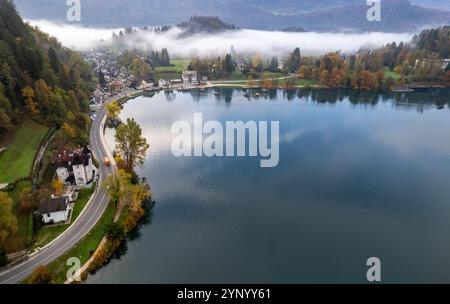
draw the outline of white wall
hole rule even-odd
[[[43,214],[42,217],[43,221],[47,224],[51,222],[53,219],[53,223],[58,224],[56,223],[66,222],[67,220],[68,212],[66,211],[61,211],[57,212],[49,214]]]

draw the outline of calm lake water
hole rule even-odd
[[[127,103],[121,118],[135,117],[151,145],[145,166],[137,171],[151,183],[155,204],[150,221],[126,245],[120,257],[88,279],[88,283],[365,283],[368,257],[379,257],[382,264],[382,281],[388,283],[427,282],[450,282],[450,91],[435,91],[428,93],[386,94],[336,91],[275,91],[266,96],[247,99],[241,90],[222,89],[217,97],[215,91],[166,94],[161,92],[153,97],[140,97]],[[192,121],[194,113],[202,113],[205,120],[280,121],[280,162],[278,168],[260,169],[258,158],[177,158],[171,155],[171,125],[178,120]]]

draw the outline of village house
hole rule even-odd
[[[96,174],[97,169],[93,164],[92,157],[92,153],[86,146],[82,149],[76,150],[72,152],[68,153],[66,150],[58,154],[58,161],[57,165],[58,167],[56,171],[58,179],[65,183],[67,185],[75,185],[78,187],[84,187],[93,182]]]
[[[141,90],[151,90],[153,87],[153,83],[149,83],[144,80],[143,80],[139,86],[138,89]]]
[[[190,84],[198,84],[198,76],[196,71],[185,71],[182,73],[182,77],[183,83]]]
[[[41,202],[39,210],[39,213],[42,217],[42,222],[46,225],[51,225],[60,223],[64,223],[68,221],[71,213],[69,198],[65,196],[57,198],[52,198],[45,201]]]
[[[238,71],[242,72],[247,69],[247,64],[244,60],[240,60],[237,64],[236,68],[237,68]]]
[[[122,66],[119,71],[119,77],[122,78],[127,78],[129,74],[128,71],[128,69],[126,67]]]
[[[158,83],[158,86],[161,88],[168,88],[170,85],[170,83],[164,79],[160,79]]]
[[[183,80],[181,79],[174,79],[170,80],[170,83],[173,85],[182,84],[183,82]]]

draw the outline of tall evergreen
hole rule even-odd
[[[275,57],[272,57],[269,68],[270,72],[278,72],[279,70],[279,64],[278,59],[275,55]]]
[[[170,59],[168,51],[166,48],[163,48],[161,52],[161,58],[160,56],[161,65],[164,66],[170,66]]]
[[[223,71],[227,74],[231,74],[235,69],[232,58],[233,57],[229,54],[227,54],[223,62]]]
[[[289,72],[294,73],[297,71],[300,66],[301,60],[301,55],[300,48],[296,48],[293,53],[291,53],[289,58],[287,62],[287,67]]]
[[[53,47],[50,47],[48,53],[48,54],[50,65],[55,73],[57,74],[59,72],[60,68],[60,64],[59,59]]]

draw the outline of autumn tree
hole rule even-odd
[[[28,187],[23,189],[20,195],[20,207],[23,212],[28,213],[33,209],[35,201],[34,194],[32,188]]]
[[[261,55],[259,54],[255,54],[255,55],[252,59],[252,63],[253,69],[259,72],[262,72],[264,68],[263,60]]]
[[[343,71],[337,67],[334,67],[332,70],[330,77],[329,77],[327,85],[333,88],[338,88],[343,86],[344,82],[344,78],[345,76]]]
[[[250,74],[247,79],[247,84],[246,82],[247,87],[254,87],[256,84],[252,76]]]
[[[298,77],[301,79],[307,79],[311,77],[311,68],[307,66],[303,65],[302,65],[298,71]]]
[[[380,70],[378,70],[375,74],[375,76],[377,83],[378,88],[383,88],[384,84],[385,78],[384,72]]]
[[[47,268],[43,266],[40,266],[34,270],[28,281],[29,284],[39,284],[37,285],[49,284],[53,283],[54,278],[54,274],[50,272]]]
[[[373,90],[377,89],[377,83],[376,78],[374,74],[368,71],[365,71],[361,72],[361,88],[364,90]]]
[[[62,126],[61,129],[66,138],[70,139],[71,140],[75,139],[77,137],[77,133],[76,129],[72,126],[65,122]]]
[[[272,80],[270,79],[266,76],[265,75],[261,81],[261,87],[265,89],[268,89],[272,88]]]
[[[34,90],[36,97],[36,101],[38,105],[38,107],[44,110],[44,112],[50,108],[51,92],[49,88],[44,80],[37,80],[35,84],[35,90]]]
[[[121,108],[118,102],[116,101],[112,101],[106,105],[106,110],[108,119],[113,120],[117,120],[121,112]]]
[[[55,195],[57,196],[61,196],[64,192],[64,182],[62,182],[59,178],[55,178],[52,183],[52,187]]]
[[[128,202],[128,209],[129,213],[125,220],[124,227],[127,233],[132,230],[138,225],[138,221],[145,215],[145,210],[143,207],[144,203],[150,199],[151,195],[150,189],[148,185],[144,184],[137,184],[135,185],[131,185],[127,200]]]
[[[138,81],[146,80],[146,79],[150,77],[151,73],[151,68],[147,62],[146,62],[142,59],[138,57],[133,60],[133,61],[130,67],[129,68]]]
[[[106,191],[110,197],[112,202],[115,204],[116,208],[118,207],[123,197],[129,192],[130,188],[129,189],[131,178],[131,174],[130,174],[123,170],[119,170],[117,174],[113,174],[109,175],[104,184],[103,187]]]
[[[0,243],[3,243],[9,236],[17,231],[17,220],[12,211],[13,204],[13,200],[10,198],[6,192],[0,192]]]
[[[328,71],[326,70],[325,70],[320,73],[320,83],[323,85],[328,85],[329,81],[329,76],[330,76]]]
[[[134,167],[143,165],[145,159],[146,153],[149,148],[149,146],[146,140],[142,135],[142,129],[133,118],[128,118],[126,124],[120,125],[117,129],[115,137],[116,140],[118,153],[122,156],[126,164],[126,171],[130,173],[133,171]]]
[[[24,87],[26,88],[22,89],[22,95],[24,99],[25,103],[25,106],[27,111],[31,116],[35,116],[39,114],[39,110],[37,109],[37,105],[35,101],[34,102],[35,95],[34,90],[30,87]]]
[[[105,228],[105,234],[108,239],[113,240],[121,240],[125,235],[124,227],[120,224],[115,222],[115,223],[108,224]]]
[[[444,84],[446,87],[450,88],[450,71],[447,71],[444,76]]]

